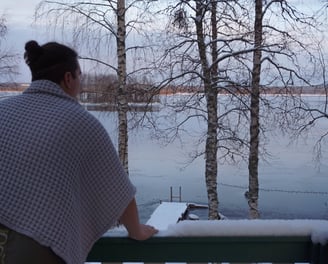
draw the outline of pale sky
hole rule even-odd
[[[33,16],[34,10],[36,6],[40,1],[41,0],[30,0],[26,1],[18,0],[1,0],[0,3],[0,7],[1,13],[5,13],[9,24],[22,24],[25,20],[25,24],[29,23],[33,20]]]
[[[27,41],[34,39],[41,43],[49,41],[61,41],[54,39],[49,39],[49,36],[44,36],[45,32],[41,32],[35,29],[33,25],[34,20],[33,17],[36,6],[40,3],[40,0],[0,0],[0,15],[4,14],[6,18],[7,22],[8,29],[8,33],[6,37],[6,46],[16,53],[19,53],[21,57],[23,56],[24,46]],[[312,9],[318,7],[321,0],[289,0],[289,2],[299,7],[303,6]],[[26,65],[21,62],[19,70],[22,74],[16,78],[18,82],[30,82],[30,74],[28,69]],[[169,1],[167,0],[160,0],[163,1]]]
[[[0,0],[0,15],[4,15],[6,19],[6,24],[8,28],[8,33],[6,36],[6,41],[5,45],[10,51],[14,53],[18,53],[20,57],[19,70],[21,73],[15,80],[18,82],[30,82],[30,74],[29,70],[23,61],[24,46],[26,42],[32,39],[38,39],[42,36],[33,28],[32,24],[34,20],[33,17],[35,8],[40,1],[41,0],[30,0],[26,1],[18,0]]]

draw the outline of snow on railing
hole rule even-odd
[[[134,241],[127,238],[126,232],[118,236],[110,232],[96,243],[89,255],[88,261],[109,262],[181,262],[185,263],[194,262],[220,262],[230,263],[239,262],[248,263],[252,262],[269,263],[301,263],[328,264],[328,221],[322,220],[231,220],[209,221],[202,220],[194,221],[185,220],[178,223],[169,225],[167,229],[159,231],[156,236],[145,241]]]
[[[213,221],[205,220],[191,221],[185,220],[173,225],[169,225],[168,230],[160,230],[157,236],[168,236],[172,237],[183,236],[183,237],[190,236],[205,236],[209,237],[214,236],[294,236],[310,236],[313,243],[319,243],[323,245],[328,243],[328,221],[324,220],[231,220]]]

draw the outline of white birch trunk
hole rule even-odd
[[[259,88],[260,84],[261,62],[261,57],[262,33],[262,0],[255,0],[255,21],[254,25],[255,39],[255,50],[253,54],[253,61],[252,82],[250,116],[251,121],[250,126],[250,142],[249,163],[248,167],[249,171],[249,188],[247,196],[248,200],[249,208],[249,216],[252,220],[260,217],[258,208],[259,188],[258,174],[259,136],[259,128],[260,124],[259,119],[259,99],[260,95]]]
[[[119,157],[121,161],[126,172],[128,173],[128,130],[127,119],[128,103],[126,97],[126,52],[125,41],[126,35],[125,12],[125,0],[118,0],[117,5],[117,45],[118,67],[118,104],[118,119],[119,124],[118,147],[118,151]]]
[[[206,56],[206,47],[203,32],[203,21],[199,20],[195,20],[197,35],[197,39],[199,54],[201,62],[204,79],[204,85],[207,102],[207,113],[208,121],[207,136],[205,150],[206,155],[205,176],[207,190],[209,210],[208,217],[212,220],[216,219],[220,219],[218,211],[217,177],[217,91],[216,87],[213,87],[213,83],[211,80],[211,72]],[[202,17],[202,13],[204,12],[204,9],[202,1],[196,1],[196,17]]]

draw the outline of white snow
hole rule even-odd
[[[184,236],[311,236],[312,242],[317,243],[324,244],[328,243],[328,220],[283,220],[279,219],[275,220],[264,220],[260,219],[252,220],[222,220],[218,221],[212,220],[199,220],[195,221],[191,220],[186,220],[178,222],[179,219],[186,210],[188,206],[186,203],[162,202],[155,210],[146,224],[152,225],[160,231],[156,236],[169,236],[173,237]]]
[[[163,202],[155,210],[147,223],[156,227],[160,232],[154,236],[163,237],[163,236],[176,237],[182,237],[213,236],[311,236],[312,242],[324,245],[328,243],[328,220],[283,220],[279,219],[275,220],[263,220],[259,219],[255,220],[195,220],[186,220],[178,222],[179,219],[186,210],[188,205],[185,203],[167,203]],[[127,231],[122,227],[114,230],[110,230],[104,235],[113,237],[118,236],[127,236]]]
[[[311,237],[313,243],[318,243],[322,245],[326,245],[328,242],[328,227],[323,225],[321,226],[322,225],[318,226],[313,230]]]
[[[156,236],[171,236],[175,237],[184,236],[311,236],[313,242],[323,244],[328,243],[328,221],[324,220],[224,220],[218,221],[212,220],[206,220],[192,221],[186,220],[178,223],[169,225],[168,229],[160,231]]]
[[[186,212],[188,205],[187,203],[167,202],[162,202],[154,211],[150,217],[146,224],[151,225],[155,227],[159,230],[164,230],[168,229],[169,225],[174,224],[176,224],[181,216]]]
[[[194,221],[186,220],[176,223],[168,224],[167,229],[163,229],[166,225],[166,220],[168,219],[173,220],[173,215],[176,215],[177,210],[175,213],[171,212],[165,212],[166,206],[163,206],[161,210],[158,210],[156,214],[153,215],[152,222],[155,227],[159,228],[159,232],[156,236],[162,237],[167,236],[173,237],[186,236],[194,237],[197,236],[311,236],[312,242],[324,245],[328,243],[328,220],[219,220],[198,220]],[[126,231],[120,234],[126,236],[127,236]],[[160,213],[164,213],[165,217],[161,217]],[[176,209],[180,209],[177,206]],[[178,263],[182,264],[186,263]]]
[[[323,245],[328,243],[328,220],[263,220],[259,219],[253,220],[195,220],[186,220],[178,222],[181,217],[188,207],[188,203],[162,202],[155,210],[147,222],[147,224],[151,225],[158,229],[159,233],[155,235],[160,237],[167,236],[173,237],[186,236],[269,236],[311,236],[312,242],[315,243],[319,243]],[[109,230],[105,236],[128,236],[124,226],[113,230]]]
[[[147,224],[151,225],[158,229],[159,233],[155,235],[160,237],[167,236],[173,237],[190,236],[273,236],[311,236],[312,242],[324,245],[328,243],[328,220],[283,220],[279,219],[275,220],[264,220],[260,219],[252,220],[211,220],[186,220],[178,222],[179,219],[186,210],[188,205],[185,203],[162,202],[155,210],[148,221]],[[126,230],[121,228],[119,232],[112,230],[106,233],[106,235],[113,236],[127,236]]]

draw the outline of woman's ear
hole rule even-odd
[[[64,91],[64,92],[73,97],[76,97],[80,92],[80,72],[78,72],[76,76],[71,72],[65,72],[63,79],[60,84],[60,85]]]
[[[72,80],[73,76],[72,76],[71,72],[65,72],[64,77],[64,83],[66,87],[66,89],[71,89],[72,87],[71,88]]]
[[[70,95],[71,95],[72,91],[72,89],[75,87],[72,87],[72,74],[69,72],[65,72],[65,73],[61,82],[60,81],[60,85],[64,91],[65,92]]]

